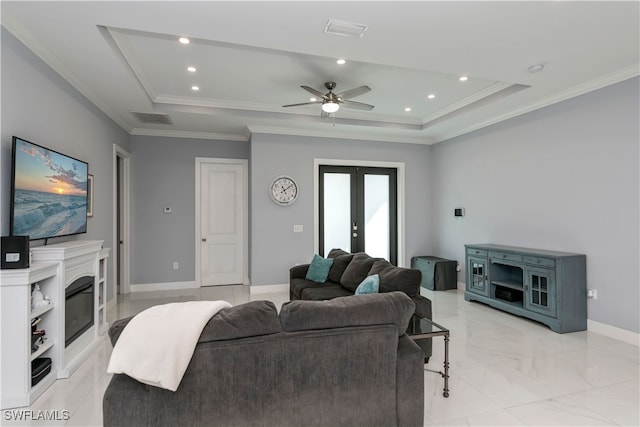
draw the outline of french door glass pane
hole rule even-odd
[[[389,219],[389,175],[370,175],[368,174],[364,176],[364,202],[365,252],[373,257],[378,257],[390,260],[390,251],[389,244],[390,240]]]
[[[324,201],[324,239],[325,257],[332,248],[339,248],[351,253],[351,175],[344,173],[324,173]]]

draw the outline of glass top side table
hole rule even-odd
[[[444,371],[438,371],[425,368],[425,371],[427,371],[439,374],[444,378],[444,382],[443,397],[449,397],[448,378],[449,380],[449,346],[450,334],[449,330],[429,319],[423,318],[414,314],[410,320],[407,330],[407,334],[415,341],[441,336],[444,338]]]

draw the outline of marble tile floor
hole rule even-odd
[[[443,380],[439,375],[425,371],[425,426],[567,426],[616,425],[640,426],[639,347],[586,331],[567,334],[556,334],[543,325],[498,311],[482,304],[466,302],[460,290],[434,292],[422,290],[423,295],[433,300],[434,320],[451,330],[450,353],[450,398],[442,397]],[[41,410],[68,411],[69,419],[59,421],[12,421],[3,414],[0,425],[47,426],[51,425],[102,426],[101,401],[111,376],[105,373],[112,346],[105,337],[91,356],[69,379],[59,380],[28,408],[35,415]],[[135,314],[153,305],[195,299],[226,300],[235,305],[258,299],[272,300],[278,307],[288,300],[288,292],[250,294],[248,286],[224,286],[188,290],[133,294],[119,297],[118,305],[107,313],[109,322]],[[442,369],[444,340],[439,337],[434,339],[434,352],[428,366],[432,369]]]

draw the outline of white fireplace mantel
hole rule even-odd
[[[0,270],[0,291],[2,346],[2,359],[0,375],[2,379],[1,402],[2,409],[29,405],[57,379],[69,377],[91,353],[108,328],[106,320],[106,280],[108,249],[103,249],[103,240],[79,240],[31,248],[31,264],[29,269]],[[73,281],[84,276],[94,276],[94,325],[65,348],[65,290]],[[31,387],[31,361],[38,357],[47,357],[52,359],[52,371],[35,386]],[[35,353],[31,353],[31,320],[37,317],[42,318],[38,328],[46,330],[47,341]],[[31,308],[31,285],[39,283],[42,292],[50,297],[50,305],[39,308]]]

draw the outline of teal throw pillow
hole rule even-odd
[[[305,278],[312,281],[322,283],[326,282],[328,275],[330,269],[332,265],[334,260],[331,258],[325,259],[316,254],[311,262],[306,275]]]
[[[365,278],[359,285],[356,289],[355,295],[370,294],[379,293],[379,274],[375,274]]]

